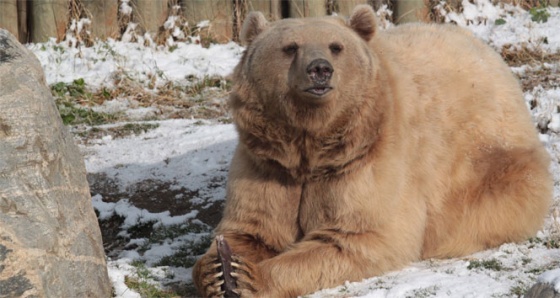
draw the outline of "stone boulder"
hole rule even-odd
[[[49,89],[46,84],[42,68],[36,57],[5,30],[0,29],[0,297],[111,297],[111,291],[98,223],[92,206],[83,159],[72,137],[62,123]]]
[[[527,298],[560,298],[560,293],[556,291],[553,285],[549,283],[543,282],[537,282],[536,284],[531,287],[525,295],[524,297]]]

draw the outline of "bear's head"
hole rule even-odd
[[[233,73],[234,86],[230,98],[230,107],[239,132],[241,142],[256,156],[261,160],[273,161],[297,173],[292,175],[301,177],[318,169],[331,172],[364,155],[376,138],[372,136],[379,130],[383,112],[387,111],[387,88],[380,69],[381,62],[378,54],[371,45],[376,31],[376,17],[371,7],[363,5],[357,7],[348,20],[333,16],[320,18],[288,19],[270,23],[258,12],[250,13],[245,20],[241,33],[242,40],[247,46],[243,56]]]
[[[377,62],[368,46],[376,30],[376,21],[374,11],[367,4],[356,7],[350,18],[346,21],[339,17],[330,17],[299,19],[287,19],[269,23],[260,12],[251,12],[244,22],[240,36],[242,41],[247,45],[246,51],[233,76],[235,85],[232,105],[235,110],[237,104],[250,103],[260,105],[267,118],[282,121],[289,125],[309,130],[318,129],[327,125],[343,114],[358,107],[372,80],[377,67]]]

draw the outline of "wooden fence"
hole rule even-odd
[[[176,11],[178,6],[180,15],[185,18],[189,25],[196,25],[199,21],[207,20],[211,22],[212,34],[220,41],[236,39],[243,19],[247,12],[255,10],[262,11],[271,20],[290,17],[320,16],[335,12],[344,15],[348,15],[353,7],[358,4],[368,3],[372,5],[378,0],[0,0],[0,28],[5,28],[20,39],[21,43],[36,42],[45,42],[51,37],[55,37],[59,40],[63,40],[72,20],[83,18],[88,18],[92,23],[87,27],[92,38],[105,39],[109,37],[118,38],[123,34],[125,29],[123,25],[129,22],[137,23],[141,34],[148,32],[156,35],[170,14]],[[127,14],[126,7],[132,8],[132,14]]]
[[[125,31],[130,22],[138,24],[136,31],[140,36],[149,31],[154,38],[163,30],[162,26],[170,15],[179,16],[192,27],[203,20],[210,20],[211,26],[208,33],[217,41],[237,40],[239,29],[246,14],[250,11],[256,10],[264,12],[268,19],[273,20],[290,17],[299,17],[320,16],[333,13],[348,15],[355,5],[367,3],[377,8],[383,3],[388,4],[394,11],[394,19],[400,22],[426,20],[429,12],[425,5],[439,0],[238,0],[0,0],[0,28],[5,28],[19,38],[22,43],[47,41],[51,37],[56,37],[59,41],[64,39],[66,32],[71,29],[72,20],[87,18],[92,22],[87,26],[89,39],[119,38]],[[497,0],[530,7],[543,3],[557,7],[559,0]],[[446,0],[451,6],[460,6],[461,0]],[[133,12],[129,14],[127,8]]]

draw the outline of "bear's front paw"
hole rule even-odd
[[[221,235],[216,238],[216,254],[208,254],[196,263],[193,273],[194,280],[200,294],[206,297],[223,297],[228,298],[251,297],[255,297],[259,295],[262,288],[261,276],[257,266],[241,257],[233,254],[228,244]]]
[[[251,297],[255,296],[259,289],[260,276],[255,265],[232,253],[231,249],[225,239],[220,234],[216,239],[218,258],[221,265],[221,277],[223,281],[221,287],[224,297]]]
[[[195,278],[195,282],[197,286],[199,293],[205,297],[214,297],[212,298],[224,297],[224,291],[222,290],[222,286],[224,283],[223,276],[223,272],[221,268],[221,264],[219,260],[216,256],[206,256],[199,261],[196,265],[195,271],[199,271],[201,275],[193,275]]]
[[[247,297],[256,297],[262,294],[262,278],[257,266],[248,261],[245,260],[239,256],[233,255],[231,265],[233,270],[230,275],[235,279],[236,288],[232,291],[244,298]]]

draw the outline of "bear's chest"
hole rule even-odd
[[[329,187],[330,183],[324,183],[324,181],[330,181],[342,179],[349,173],[353,172],[362,166],[364,161],[371,149],[370,144],[361,144],[355,147],[346,146],[345,142],[341,141],[335,145],[322,143],[316,143],[303,145],[296,143],[282,143],[278,146],[267,146],[267,148],[254,146],[251,147],[251,152],[260,159],[265,161],[275,171],[286,173],[297,183],[308,185],[313,189],[312,185],[323,184]],[[310,196],[316,191],[312,190]],[[322,188],[317,191],[323,191]]]
[[[336,224],[341,209],[342,199],[340,195],[342,191],[334,183],[316,182],[305,183],[302,187],[299,212],[298,217],[298,222],[303,235],[305,235],[317,229],[328,228]]]
[[[301,185],[301,193],[299,202],[298,221],[299,228],[303,237],[317,230],[343,230],[356,233],[371,230],[375,222],[371,219],[384,217],[383,210],[387,210],[387,205],[394,205],[396,200],[386,200],[387,196],[382,194],[384,188],[390,188],[391,192],[396,191],[387,181],[377,181],[372,163],[363,163],[352,172],[335,178],[314,181],[309,181]]]

